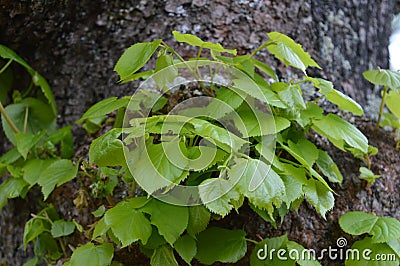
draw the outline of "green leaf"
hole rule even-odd
[[[216,52],[224,52],[236,55],[237,53],[236,49],[232,50],[223,48],[219,43],[214,44],[214,43],[209,42],[205,42],[196,36],[191,34],[184,34],[180,33],[177,31],[172,31],[173,35],[175,39],[179,42],[182,42],[190,44],[188,45],[196,46],[209,49]]]
[[[216,227],[212,227],[198,234],[198,251],[196,257],[200,262],[209,265],[213,263],[218,261],[224,263],[234,263],[241,259],[245,255],[247,248],[245,237],[245,232],[241,230],[229,230]]]
[[[347,233],[354,235],[360,235],[366,233],[372,235],[372,242],[375,243],[390,242],[388,241],[399,239],[400,237],[400,221],[394,218],[390,218],[378,217],[372,214],[358,211],[352,211],[344,214],[340,217],[339,222],[340,227]]]
[[[189,215],[188,208],[183,206],[177,206],[165,203],[161,201],[154,199],[144,207],[142,211],[151,215],[150,222],[157,227],[160,234],[165,238],[168,243],[172,245],[177,240],[187,227],[188,223]]]
[[[391,113],[383,113],[382,116],[383,119],[380,122],[380,126],[382,127],[389,126],[395,129],[398,128],[400,128],[400,120],[396,116]]]
[[[42,192],[44,196],[44,200],[46,200],[50,194],[54,189],[56,185],[59,186],[71,180],[76,177],[78,169],[78,165],[74,166],[70,160],[65,159],[61,159],[54,162],[49,165],[41,174],[37,182],[42,188]]]
[[[276,82],[271,85],[271,89],[276,92],[277,92],[281,100],[288,106],[298,109],[305,109],[306,105],[302,96],[302,92],[300,88],[300,85],[296,84],[292,85],[289,85],[283,82]]]
[[[375,179],[382,177],[379,175],[375,175],[372,171],[367,168],[363,167],[361,167],[359,168],[360,174],[359,178],[362,179],[366,180],[369,184],[371,184],[375,182]]]
[[[204,181],[200,184],[199,188],[199,192],[201,200],[208,210],[219,215],[223,217],[227,215],[234,207],[234,202],[239,201],[241,197],[239,193],[236,189],[232,189],[233,185],[227,180],[220,178],[212,178]]]
[[[73,233],[75,229],[75,225],[73,222],[69,222],[62,220],[57,220],[52,224],[51,233],[54,238],[65,236],[69,235]]]
[[[111,264],[112,259],[114,255],[114,246],[110,243],[105,243],[101,245],[96,246],[92,243],[88,243],[84,245],[77,248],[73,253],[71,257],[70,264],[72,266],[90,265],[95,266],[107,266]]]
[[[323,116],[323,112],[325,111],[316,104],[312,102],[308,102],[305,110],[301,110],[300,112],[300,116],[296,118],[296,121],[304,128],[309,125],[310,125],[313,119],[321,119]]]
[[[400,74],[396,71],[381,69],[377,69],[379,70],[370,70],[363,72],[363,75],[365,79],[374,84],[385,86],[386,86],[395,90],[399,87],[400,87]]]
[[[98,138],[94,140],[90,146],[89,153],[89,163],[96,163],[99,167],[113,166],[122,166],[126,164],[123,148],[122,140],[118,139],[122,132],[121,129],[114,128],[109,131]]]
[[[333,193],[326,188],[326,186],[319,182],[313,179],[309,179],[305,185],[303,186],[303,190],[305,195],[307,199],[324,218],[327,211],[331,210],[334,206],[334,198]]]
[[[77,123],[81,123],[85,121],[85,120],[99,118],[99,117],[103,117],[108,114],[120,108],[125,107],[127,106],[130,100],[130,97],[123,97],[119,99],[116,97],[112,97],[100,101],[95,104],[88,109],[78,121],[77,119]]]
[[[316,161],[319,155],[318,154],[318,150],[315,145],[311,142],[305,139],[301,139],[296,143],[295,143],[290,140],[288,140],[288,145],[290,149],[286,150],[309,170],[310,170],[313,165]]]
[[[197,253],[197,249],[196,242],[193,238],[188,235],[185,235],[180,238],[174,243],[174,248],[177,252],[187,264],[191,265],[191,261]]]
[[[32,80],[35,85],[40,87],[43,93],[47,99],[50,105],[51,109],[51,113],[55,116],[57,112],[54,97],[46,80],[37,72],[31,67],[19,56],[12,50],[4,45],[0,45],[0,56],[6,59],[11,59],[16,62],[23,66],[29,73],[32,77]]]
[[[36,239],[37,235],[38,236],[45,231],[50,229],[47,227],[50,227],[49,222],[43,220],[41,219],[33,218],[26,222],[25,224],[23,240],[24,249],[26,250],[27,244],[32,241]]]
[[[27,155],[34,145],[36,145],[45,134],[45,130],[35,135],[32,134],[20,133],[15,134],[16,141],[16,145],[19,152],[26,160],[27,156]]]
[[[359,257],[355,256],[350,256],[345,262],[345,266],[399,266],[400,260],[389,246],[385,243],[375,243],[371,238],[367,237],[363,239],[358,241],[353,244],[351,248],[359,251]],[[389,256],[393,256],[394,260],[388,260]],[[383,254],[387,259],[383,261]]]
[[[294,201],[300,198],[303,194],[303,186],[307,181],[306,174],[304,168],[298,168],[288,164],[285,164],[285,168],[286,170],[285,175],[281,175],[281,178],[285,186],[285,192],[286,190],[285,197],[285,202],[289,205]]]
[[[25,196],[27,191],[25,189],[27,188],[28,184],[21,178],[17,178],[9,177],[7,180],[0,184],[0,192],[7,198],[15,198],[20,196],[24,197]]]
[[[327,176],[330,182],[338,183],[342,183],[343,179],[343,177],[338,167],[334,161],[332,159],[327,152],[320,150],[318,152],[318,158],[316,162],[316,163],[318,167],[325,176]]]
[[[157,72],[151,77],[155,80],[158,87],[163,90],[169,88],[166,88],[167,84],[173,81],[178,75],[178,71],[176,67],[174,65],[173,58],[171,55],[167,54],[162,54],[158,58],[157,57],[155,71]]]
[[[285,193],[285,187],[283,182],[279,176],[270,166],[260,160],[252,159],[241,159],[227,172],[231,182],[238,182],[235,186],[239,192],[246,196],[252,204],[261,209],[265,209],[272,213],[271,207],[273,203],[279,206],[283,200]]]
[[[124,52],[115,65],[114,69],[119,75],[121,80],[124,80],[144,66],[154,53],[157,49],[161,43],[161,38],[152,42],[137,43],[133,45]]]
[[[8,97],[8,94],[12,87],[14,79],[13,73],[11,68],[9,67],[6,69],[0,75],[0,103],[4,104],[6,101]],[[0,61],[0,69],[2,69],[5,65],[7,63],[1,63],[4,61]]]
[[[39,258],[35,257],[33,258],[32,258],[23,264],[23,266],[34,266],[38,265],[39,261]]]
[[[307,67],[312,66],[319,68],[321,67],[311,58],[310,54],[304,51],[301,45],[296,43],[289,37],[283,34],[276,32],[271,32],[267,34],[270,39],[267,48],[274,56],[288,64],[300,69],[304,72]]]
[[[42,102],[42,101],[32,98],[25,98],[20,103],[12,104],[8,105],[5,109],[7,113],[20,131],[25,133],[32,134],[36,134],[42,130],[46,130],[50,131],[54,129],[56,124],[55,123],[56,116],[52,111],[49,105]],[[15,134],[3,116],[2,117],[2,126],[5,133],[7,137],[14,146],[18,145],[17,144]],[[28,112],[28,122],[26,125],[26,132],[24,130],[25,120],[25,116]]]
[[[276,74],[274,70],[269,66],[262,62],[256,59],[252,58],[251,57],[251,62],[260,70],[268,75],[276,81],[280,80],[279,79]]]
[[[141,211],[137,210],[138,206],[138,201],[133,198],[119,203],[114,207],[107,211],[104,217],[105,224],[110,227],[115,236],[121,241],[123,248],[131,244],[136,241],[141,240],[142,244],[146,244],[148,240],[151,235],[152,229],[150,222],[144,215]]]
[[[400,92],[398,92],[391,90],[386,97],[386,105],[391,112],[400,119]]]
[[[334,89],[332,82],[319,78],[315,78],[305,77],[305,79],[310,81],[314,83],[315,87],[319,88],[319,92],[325,96],[328,101],[332,103],[337,105],[340,109],[349,111],[356,115],[361,115],[363,114],[363,110],[361,106],[351,98],[339,91]]]
[[[96,239],[97,237],[106,235],[107,231],[111,228],[105,222],[105,218],[103,217],[96,223],[92,236],[92,240]]]
[[[49,232],[44,232],[38,236],[35,241],[34,250],[35,255],[38,257],[45,257],[49,259],[54,261],[59,259],[62,255],[62,254],[59,249],[58,245],[54,238],[53,238]]]
[[[155,249],[153,255],[151,256],[150,263],[151,266],[176,266],[180,266],[179,265],[176,260],[172,249],[169,245],[164,245]]]
[[[97,218],[103,216],[104,212],[105,214],[106,209],[104,205],[101,205],[97,210],[92,212],[93,216]]]
[[[365,153],[369,152],[368,151],[368,139],[354,126],[348,122],[333,114],[329,114],[321,119],[317,120],[318,119],[313,120],[313,124],[312,129],[318,133],[322,135],[327,137],[335,146],[343,150],[345,150],[344,142],[351,147],[356,148],[360,150]]]
[[[287,246],[287,250],[291,251],[292,250],[297,250],[298,252],[298,254],[305,254],[304,258],[300,255],[297,261],[296,259],[296,262],[301,266],[321,266],[321,265],[316,259],[312,253],[313,252],[307,252],[305,248],[301,245],[296,242],[292,241],[288,241],[286,245]]]
[[[198,205],[200,206],[190,206],[189,209],[189,217],[188,222],[187,231],[189,235],[195,238],[196,234],[206,229],[208,224],[210,220],[211,215],[209,211],[202,205]]]
[[[23,167],[23,179],[27,182],[28,182],[30,186],[32,186],[37,183],[40,177],[42,172],[51,164],[57,160],[55,159],[48,159],[44,160],[40,159],[32,159],[27,161]]]

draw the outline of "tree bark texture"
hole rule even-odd
[[[107,97],[133,94],[133,85],[117,85],[113,68],[117,60],[126,48],[135,43],[161,38],[179,50],[184,58],[197,52],[194,48],[178,45],[173,41],[171,31],[195,34],[204,40],[222,43],[226,48],[237,48],[240,53],[249,52],[267,39],[266,32],[278,31],[288,35],[301,44],[321,66],[323,70],[311,69],[310,74],[326,78],[334,82],[335,86],[357,100],[365,107],[374,111],[375,101],[371,95],[378,95],[371,85],[362,79],[362,71],[378,67],[388,68],[388,41],[391,30],[390,23],[393,15],[400,10],[400,1],[390,0],[257,0],[167,0],[92,1],[52,0],[30,1],[0,0],[0,42],[12,48],[48,80],[56,97],[60,124],[73,124],[91,104]],[[15,221],[29,219],[30,206],[21,206],[21,201],[10,201],[8,206],[0,212],[0,261],[5,260],[10,265],[22,265],[26,256],[21,249],[23,224]],[[265,53],[259,53],[259,58],[273,64],[283,77],[292,77],[299,73],[283,66]],[[0,135],[0,155],[4,150],[4,136]],[[76,126],[74,132],[80,135],[80,129]]]

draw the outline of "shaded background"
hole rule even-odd
[[[322,67],[322,71],[313,69],[311,74],[332,80],[336,87],[357,100],[371,113],[377,109],[374,95],[378,95],[371,85],[362,78],[362,71],[380,66],[388,68],[388,41],[391,30],[390,22],[394,14],[400,11],[400,1],[390,0],[339,0],[335,1],[311,0],[253,0],[214,0],[137,1],[49,0],[31,1],[0,0],[0,42],[12,48],[49,81],[56,98],[60,124],[73,124],[91,104],[107,97],[131,94],[134,88],[115,84],[117,78],[113,70],[114,64],[125,49],[134,43],[162,38],[180,51],[183,57],[192,55],[195,50],[178,46],[170,37],[173,30],[195,34],[204,40],[221,42],[226,48],[237,48],[240,53],[245,53],[264,42],[269,31],[278,31],[288,35],[301,44]],[[0,213],[0,262],[3,258],[11,265],[21,265],[28,255],[21,250],[23,225],[32,210],[22,201],[11,201]],[[278,74],[284,77],[296,75],[266,54],[260,53],[259,58],[276,66]],[[0,155],[4,150],[4,136],[0,132]],[[74,130],[79,136],[80,130],[76,125]]]

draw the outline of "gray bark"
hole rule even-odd
[[[256,47],[266,40],[266,32],[278,31],[288,35],[300,43],[316,60],[324,70],[311,69],[310,74],[323,77],[333,81],[337,88],[352,96],[364,106],[370,106],[373,87],[361,78],[364,70],[379,67],[388,68],[388,55],[387,48],[390,31],[390,21],[393,15],[400,10],[399,1],[339,0],[335,1],[313,0],[284,0],[280,1],[270,0],[220,0],[210,1],[206,0],[134,1],[92,1],[88,0],[76,1],[64,0],[28,1],[0,0],[0,42],[12,48],[48,79],[56,98],[61,124],[71,124],[79,118],[90,105],[106,97],[130,94],[135,89],[128,85],[122,86],[115,84],[116,76],[112,69],[122,52],[133,43],[161,38],[180,50],[182,56],[194,55],[195,49],[176,46],[171,37],[172,30],[195,34],[204,40],[221,42],[226,48],[236,48],[242,53]],[[10,265],[22,265],[25,256],[20,247],[22,239],[22,224],[14,221],[28,219],[29,207],[19,205],[18,201],[10,201],[8,206],[0,212],[0,261],[5,260]],[[259,57],[275,65],[282,76],[295,74],[262,52]],[[80,129],[75,126],[75,132],[79,135]],[[4,148],[1,144],[0,155]],[[3,144],[4,136],[0,136]]]

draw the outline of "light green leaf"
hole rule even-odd
[[[191,265],[191,261],[197,253],[197,249],[196,242],[193,238],[188,235],[185,235],[180,238],[174,243],[174,248],[177,252],[187,264]]]
[[[344,142],[346,143],[351,147],[356,148],[360,150],[365,153],[369,152],[368,151],[368,139],[354,126],[348,122],[333,114],[329,114],[321,119],[317,120],[318,119],[313,120],[313,124],[312,129],[318,133],[322,135],[327,137],[334,145],[343,150],[345,150]]]
[[[5,109],[7,113],[15,124],[18,129],[22,132],[30,134],[35,134],[43,130],[51,131],[55,129],[56,123],[55,125],[56,117],[49,105],[41,101],[34,98],[24,98],[20,103],[12,104],[8,105]],[[3,116],[2,117],[2,126],[5,133],[10,142],[16,146],[17,145],[16,140],[15,134]],[[24,132],[25,118],[26,113],[28,108],[28,122],[26,125],[26,132]]]
[[[359,251],[359,257],[355,256],[350,256],[345,262],[345,266],[399,266],[400,260],[389,246],[385,243],[375,243],[371,238],[367,237],[363,239],[358,241],[353,244],[351,248]],[[388,260],[389,256],[393,256],[393,260]],[[387,258],[384,261],[384,255]]]
[[[273,253],[270,257],[270,250],[275,249],[273,250],[278,250],[282,249],[287,250],[287,241],[288,243],[287,235],[284,235],[280,237],[270,238],[266,238],[262,241],[257,244],[256,245],[253,250],[250,257],[250,266],[266,266],[264,265],[272,266],[295,266],[295,261],[293,260],[285,253],[287,260],[280,260],[277,255]]]
[[[352,211],[344,214],[340,217],[339,222],[340,227],[347,233],[354,235],[360,235],[366,233],[372,235],[372,242],[375,243],[390,242],[388,241],[399,239],[400,237],[400,221],[394,218],[377,217],[376,215],[368,213],[357,211]]]
[[[188,234],[194,238],[195,238],[198,233],[206,229],[211,217],[211,213],[202,205],[198,205],[200,206],[190,206],[189,209],[189,216],[187,230]]]
[[[326,188],[327,187],[320,182],[319,182],[313,179],[309,179],[305,185],[303,186],[303,190],[305,195],[307,199],[324,218],[327,211],[331,210],[334,206],[334,198],[333,193]]]
[[[20,133],[15,134],[17,148],[20,154],[26,159],[28,153],[32,148],[32,147],[38,143],[45,134],[45,130],[35,135],[32,134]]]
[[[400,91],[398,92],[391,90],[386,97],[386,105],[391,112],[400,119]]]
[[[227,180],[220,178],[212,178],[204,181],[200,184],[199,188],[199,192],[201,200],[208,210],[219,215],[223,217],[227,215],[234,207],[234,202],[240,200],[240,195],[238,191],[234,189],[232,184]]]
[[[261,209],[265,209],[269,211],[273,203],[279,207],[284,198],[285,192],[285,187],[283,182],[279,176],[270,166],[260,160],[250,159],[240,159],[228,172],[231,182],[238,182],[235,186],[239,192],[246,196],[252,204]]]
[[[123,144],[119,137],[122,131],[121,129],[114,128],[93,141],[90,146],[89,153],[89,163],[96,163],[99,167],[114,166],[122,166],[126,164],[125,158],[123,150]]]
[[[359,168],[360,174],[359,178],[362,179],[366,180],[369,183],[367,184],[371,184],[375,182],[375,179],[382,177],[379,175],[375,175],[372,171],[367,168],[363,167],[361,167]]]
[[[57,220],[52,224],[51,233],[54,238],[65,236],[69,235],[73,233],[75,229],[75,225],[73,222],[69,222],[62,220]]]
[[[95,104],[88,109],[78,121],[77,119],[77,123],[81,123],[88,119],[93,119],[101,117],[103,117],[108,114],[120,108],[125,107],[127,106],[130,100],[130,97],[123,97],[119,99],[116,97],[112,97],[100,101]]]
[[[363,72],[363,75],[365,79],[374,84],[385,86],[387,86],[392,89],[397,90],[398,87],[400,87],[400,73],[396,71],[381,69],[377,69],[379,70],[370,70]]]
[[[100,205],[102,206],[98,207],[98,209],[95,209],[97,210],[92,212],[93,216],[97,218],[103,216],[104,212],[105,214],[106,209],[104,205]]]
[[[77,174],[78,169],[78,165],[74,166],[70,160],[65,159],[61,159],[54,162],[49,165],[41,174],[37,182],[42,188],[42,192],[44,196],[44,200],[46,200],[50,194],[54,189],[56,185],[59,186],[73,179]]]
[[[277,92],[281,100],[288,106],[293,108],[298,107],[295,109],[305,109],[306,105],[302,96],[302,92],[300,88],[300,85],[296,84],[292,85],[289,85],[283,82],[276,82],[271,85],[271,89],[276,92]]]
[[[299,57],[291,48],[286,45],[282,43],[278,42],[275,48],[269,48],[270,52],[274,54],[277,58],[285,62],[285,64],[290,65],[301,70],[305,72],[306,67],[302,61]]]
[[[188,223],[189,215],[188,208],[183,206],[177,206],[165,203],[161,201],[153,199],[150,203],[148,203],[145,207],[140,210],[151,215],[150,222],[158,228],[159,233],[165,238],[168,243],[172,245],[177,240],[187,227]]]
[[[115,236],[121,241],[123,247],[128,246],[134,242],[140,240],[144,244],[146,244],[152,232],[152,228],[150,222],[144,215],[141,211],[137,210],[138,206],[138,200],[134,198],[119,203],[114,207],[107,211],[104,217],[105,224],[110,227]]]
[[[155,80],[158,87],[163,90],[169,88],[166,88],[166,85],[174,80],[178,75],[178,71],[176,67],[172,65],[174,65],[173,58],[171,55],[167,54],[163,54],[158,57],[158,59],[157,57],[155,71],[157,72],[151,77]]]
[[[295,250],[297,250],[300,255],[297,261],[296,259],[296,262],[301,266],[321,266],[321,265],[316,259],[311,252],[307,252],[305,248],[301,245],[296,242],[292,241],[288,241],[286,245],[288,251]],[[303,258],[302,254],[305,254]]]
[[[114,255],[114,246],[110,243],[105,243],[101,245],[96,246],[92,243],[88,243],[84,245],[77,248],[73,253],[71,257],[70,264],[72,266],[90,265],[93,266],[107,266],[111,264],[112,259]]]
[[[179,266],[179,265],[176,260],[172,249],[169,245],[164,245],[155,249],[153,254],[150,259],[150,265],[153,266]]]
[[[92,240],[93,240],[100,236],[104,236],[110,228],[105,222],[105,218],[103,217],[96,223],[92,236]]]
[[[308,102],[305,110],[301,110],[300,112],[300,116],[298,117],[296,117],[296,121],[304,128],[309,125],[310,125],[312,120],[315,119],[321,119],[323,116],[323,112],[325,111],[316,104],[312,102]]]
[[[179,42],[182,42],[190,44],[188,45],[196,46],[209,49],[216,52],[224,52],[236,55],[237,53],[236,49],[232,50],[223,48],[221,44],[217,43],[216,44],[209,42],[205,42],[196,36],[191,34],[183,34],[177,31],[172,31],[173,35],[175,39]]]
[[[0,192],[7,198],[15,198],[21,196],[25,196],[27,191],[25,191],[25,189],[28,185],[28,183],[21,178],[8,177],[4,182],[0,184]]]
[[[305,79],[310,81],[314,83],[315,87],[319,88],[319,92],[325,96],[328,101],[332,103],[337,105],[340,109],[349,111],[356,115],[361,115],[363,114],[363,110],[361,106],[351,98],[339,91],[334,89],[332,82],[319,78],[315,78],[305,77]]]
[[[327,152],[320,150],[318,152],[318,158],[316,162],[316,163],[318,167],[325,176],[327,176],[330,182],[342,183],[343,179],[343,177],[338,167],[334,161],[332,159]]]
[[[315,145],[311,142],[305,139],[301,139],[296,143],[294,143],[290,140],[288,140],[288,145],[290,149],[286,150],[294,157],[307,168],[309,169],[313,166],[316,161],[318,157],[318,150]]]
[[[117,63],[114,68],[114,72],[115,70],[119,75],[121,80],[124,80],[144,66],[154,53],[157,49],[161,43],[160,39],[151,42],[137,43],[133,45],[125,51],[119,59]]]
[[[245,237],[245,232],[241,230],[229,230],[216,227],[212,227],[198,234],[198,251],[196,257],[200,262],[209,265],[213,263],[218,261],[224,263],[235,263],[243,257],[247,251],[247,247]]]
[[[281,178],[285,186],[285,199],[284,201],[286,202],[288,206],[294,201],[297,199],[301,198],[303,194],[303,188],[304,182],[299,180],[299,179],[296,175],[297,175],[301,175],[301,179],[305,179],[305,173],[304,169],[298,168],[296,168],[298,173],[295,175],[285,175],[281,176]]]

